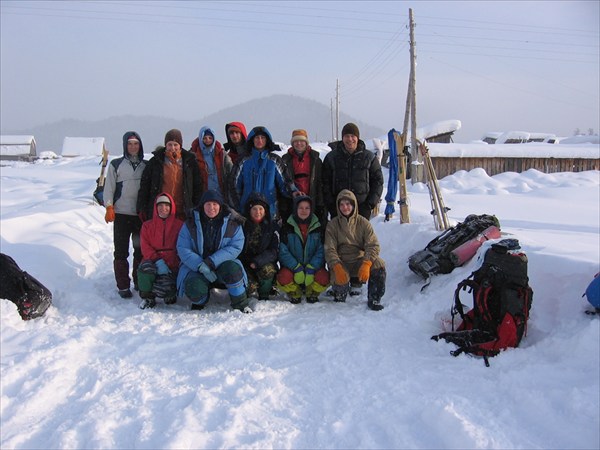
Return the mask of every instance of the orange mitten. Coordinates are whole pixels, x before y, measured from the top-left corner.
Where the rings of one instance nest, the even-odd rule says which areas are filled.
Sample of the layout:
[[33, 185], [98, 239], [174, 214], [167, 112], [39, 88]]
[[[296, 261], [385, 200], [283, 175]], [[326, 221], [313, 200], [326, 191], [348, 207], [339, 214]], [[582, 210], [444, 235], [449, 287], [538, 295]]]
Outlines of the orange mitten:
[[361, 265], [358, 272], [358, 278], [361, 283], [366, 283], [368, 280], [370, 275], [370, 271], [372, 264], [373, 263], [369, 260], [365, 260]]
[[106, 223], [113, 222], [115, 219], [115, 215], [114, 208], [111, 204], [110, 206], [107, 206], [106, 210], [105, 219]]
[[349, 283], [349, 275], [342, 265], [341, 263], [336, 263], [333, 267], [335, 278], [335, 284], [341, 285], [345, 285]]

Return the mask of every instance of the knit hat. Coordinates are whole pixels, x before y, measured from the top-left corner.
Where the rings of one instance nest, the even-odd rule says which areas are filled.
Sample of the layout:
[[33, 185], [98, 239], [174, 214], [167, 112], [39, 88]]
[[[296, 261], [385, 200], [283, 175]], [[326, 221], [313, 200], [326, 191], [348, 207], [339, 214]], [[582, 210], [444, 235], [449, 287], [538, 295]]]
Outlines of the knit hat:
[[345, 124], [342, 130], [342, 137], [347, 134], [350, 134], [355, 136], [360, 139], [360, 135], [358, 127], [353, 123], [348, 123], [346, 124]]
[[128, 137], [127, 142], [131, 141], [136, 142], [140, 142], [138, 138], [136, 137], [138, 136], [132, 135]]
[[308, 136], [306, 130], [302, 129], [297, 129], [292, 132], [291, 144], [292, 142], [292, 144], [296, 141], [304, 141], [308, 143]]
[[165, 146], [166, 146], [168, 142], [173, 141], [174, 141], [180, 144], [180, 146], [183, 146], [182, 141], [183, 143], [182, 135], [181, 131], [177, 129], [171, 129], [166, 133], [164, 142]]
[[203, 205], [207, 202], [212, 201], [210, 202], [215, 202], [222, 206], [224, 202], [223, 199], [222, 195], [217, 191], [213, 190], [209, 190], [205, 192], [204, 193], [201, 198], [199, 204]]
[[157, 205], [161, 203], [166, 203], [170, 205], [171, 205], [171, 201], [168, 196], [164, 195], [159, 195], [161, 196], [157, 197], [156, 202]]

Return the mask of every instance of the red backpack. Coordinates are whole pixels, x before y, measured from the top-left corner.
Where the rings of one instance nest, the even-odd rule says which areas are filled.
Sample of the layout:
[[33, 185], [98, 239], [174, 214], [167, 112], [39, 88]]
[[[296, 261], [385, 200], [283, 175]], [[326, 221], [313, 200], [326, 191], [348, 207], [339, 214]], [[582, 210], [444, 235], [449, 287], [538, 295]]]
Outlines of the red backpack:
[[[468, 278], [459, 283], [455, 291], [452, 313], [453, 331], [431, 337], [435, 340], [443, 339], [447, 342], [456, 344], [458, 349], [450, 353], [454, 356], [465, 353], [484, 357], [486, 366], [490, 366], [487, 357], [497, 355], [500, 351], [510, 347], [518, 347], [526, 331], [533, 296], [533, 292], [528, 283], [527, 268], [527, 256], [522, 252], [517, 239], [504, 239], [490, 247], [485, 254], [482, 266], [471, 274]], [[464, 306], [460, 300], [460, 292], [469, 289], [473, 295], [473, 308], [465, 313]], [[457, 315], [462, 319], [455, 331], [454, 320]]]

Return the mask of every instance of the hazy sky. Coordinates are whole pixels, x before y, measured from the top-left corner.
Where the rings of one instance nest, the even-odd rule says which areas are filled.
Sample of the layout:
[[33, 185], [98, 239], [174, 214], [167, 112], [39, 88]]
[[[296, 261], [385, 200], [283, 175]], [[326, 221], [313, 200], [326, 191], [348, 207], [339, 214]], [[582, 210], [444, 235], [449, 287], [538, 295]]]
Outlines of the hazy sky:
[[1, 0], [1, 118], [3, 132], [71, 118], [93, 120], [124, 114], [165, 116], [180, 120], [194, 120], [242, 102], [274, 94], [292, 94], [330, 105], [336, 94], [336, 79], [340, 84], [340, 110], [381, 129], [402, 128], [410, 63], [409, 50], [408, 11], [412, 7], [416, 24], [417, 80], [417, 119], [420, 125], [442, 120], [461, 119], [463, 128], [456, 136], [458, 142], [481, 137], [486, 131], [520, 130], [571, 135], [575, 129], [599, 131], [599, 20], [599, 1], [517, 1], [416, 2], [384, 1], [254, 2], [44, 1], [38, 2]]

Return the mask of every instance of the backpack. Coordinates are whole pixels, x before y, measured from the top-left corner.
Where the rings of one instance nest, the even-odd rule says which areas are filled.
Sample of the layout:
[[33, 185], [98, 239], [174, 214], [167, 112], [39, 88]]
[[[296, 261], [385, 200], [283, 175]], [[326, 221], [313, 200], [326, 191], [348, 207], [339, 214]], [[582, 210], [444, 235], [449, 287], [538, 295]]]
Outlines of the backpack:
[[411, 271], [427, 280], [433, 275], [450, 273], [456, 267], [461, 266], [473, 257], [481, 245], [488, 239], [496, 239], [500, 237], [500, 223], [494, 215], [472, 215], [466, 217], [464, 221], [448, 229], [427, 244], [426, 248], [412, 255], [407, 262]]
[[[510, 347], [517, 347], [525, 334], [534, 292], [528, 284], [527, 268], [528, 262], [527, 257], [520, 249], [518, 239], [505, 239], [493, 245], [486, 251], [482, 265], [467, 278], [459, 283], [455, 291], [452, 312], [452, 331], [433, 336], [433, 340], [443, 339], [447, 342], [456, 344], [458, 349], [450, 353], [454, 356], [465, 353], [484, 357], [485, 365], [490, 366], [487, 357], [497, 355], [500, 351]], [[468, 289], [472, 292], [473, 308], [466, 313], [460, 298], [460, 292]], [[458, 314], [462, 321], [454, 332], [454, 318]]]
[[16, 304], [20, 315], [23, 320], [28, 320], [42, 316], [52, 303], [52, 293], [41, 283], [35, 278], [20, 268], [13, 258], [0, 252], [0, 298], [7, 299]]

